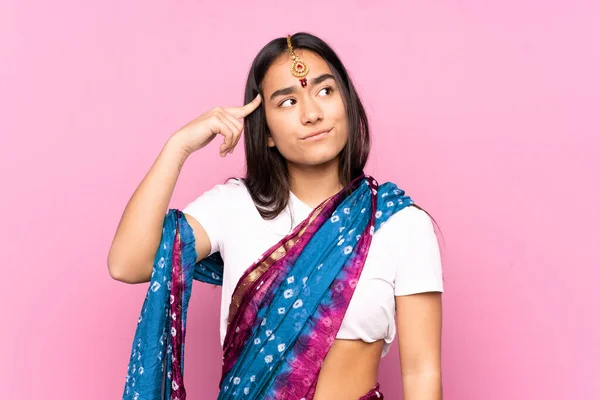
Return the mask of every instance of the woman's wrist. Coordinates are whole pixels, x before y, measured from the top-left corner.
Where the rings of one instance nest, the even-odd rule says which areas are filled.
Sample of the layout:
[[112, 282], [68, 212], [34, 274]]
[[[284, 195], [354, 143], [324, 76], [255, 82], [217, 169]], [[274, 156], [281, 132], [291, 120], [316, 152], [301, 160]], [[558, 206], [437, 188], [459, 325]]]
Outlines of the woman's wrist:
[[180, 137], [176, 132], [168, 139], [164, 147], [164, 151], [174, 154], [183, 163], [189, 156], [191, 154], [189, 150], [187, 150], [180, 139]]

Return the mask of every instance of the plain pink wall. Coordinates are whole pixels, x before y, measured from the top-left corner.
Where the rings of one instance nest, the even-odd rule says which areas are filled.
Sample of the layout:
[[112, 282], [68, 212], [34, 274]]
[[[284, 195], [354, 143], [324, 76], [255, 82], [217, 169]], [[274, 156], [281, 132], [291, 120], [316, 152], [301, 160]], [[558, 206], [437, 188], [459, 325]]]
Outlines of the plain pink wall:
[[[445, 399], [600, 399], [599, 257], [599, 118], [600, 94], [599, 5], [591, 1], [374, 1], [286, 2], [28, 1], [5, 0], [0, 3], [1, 199], [5, 217], [0, 239], [2, 246], [2, 305], [0, 397], [7, 399], [120, 399], [131, 344], [146, 285], [129, 286], [109, 279], [106, 256], [124, 206], [171, 133], [194, 117], [217, 105], [240, 105], [246, 75], [253, 57], [269, 39], [302, 30], [320, 35], [338, 51], [354, 79], [370, 116], [374, 145], [367, 171], [381, 180], [394, 180], [437, 218], [444, 236], [444, 274], [443, 380]], [[185, 377], [191, 399], [215, 399], [220, 368], [217, 319], [219, 290], [196, 283], [190, 311]], [[188, 159], [170, 206], [181, 208], [207, 188], [243, 170], [243, 151], [222, 161], [215, 144]], [[380, 379], [387, 399], [400, 398], [400, 371], [396, 347], [382, 362]]]

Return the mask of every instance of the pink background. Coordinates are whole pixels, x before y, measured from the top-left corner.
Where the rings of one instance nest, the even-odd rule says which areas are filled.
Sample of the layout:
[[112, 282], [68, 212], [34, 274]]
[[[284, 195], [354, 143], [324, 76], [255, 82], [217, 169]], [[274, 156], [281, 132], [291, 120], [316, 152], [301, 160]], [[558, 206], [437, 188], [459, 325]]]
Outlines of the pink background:
[[[367, 170], [381, 181], [394, 180], [434, 216], [442, 227], [445, 281], [443, 347], [443, 380], [445, 399], [600, 399], [599, 257], [598, 166], [600, 85], [599, 6], [593, 1], [368, 1], [292, 2], [106, 1], [102, 2], [5, 0], [0, 3], [0, 66], [2, 206], [6, 213], [0, 239], [3, 263], [0, 397], [7, 399], [115, 399], [121, 396], [134, 329], [147, 285], [131, 286], [111, 280], [105, 267], [108, 250], [123, 208], [171, 133], [215, 105], [240, 105], [246, 75], [254, 55], [272, 38], [301, 30], [320, 35], [337, 50], [354, 78], [371, 120], [374, 148]], [[190, 311], [185, 377], [190, 399], [215, 399], [219, 377], [218, 304], [220, 290], [196, 283]], [[207, 188], [243, 170], [243, 152], [222, 161], [216, 142], [187, 161], [170, 206], [181, 208]], [[400, 399], [401, 387], [397, 347], [382, 362], [380, 378], [387, 399]]]

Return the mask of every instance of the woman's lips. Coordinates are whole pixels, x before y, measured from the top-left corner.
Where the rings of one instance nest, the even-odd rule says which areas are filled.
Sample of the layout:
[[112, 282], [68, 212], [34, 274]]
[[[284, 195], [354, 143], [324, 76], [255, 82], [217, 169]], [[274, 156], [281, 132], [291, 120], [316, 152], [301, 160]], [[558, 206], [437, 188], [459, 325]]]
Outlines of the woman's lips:
[[331, 131], [331, 129], [327, 130], [325, 130], [313, 133], [312, 133], [301, 140], [308, 141], [317, 141], [322, 139], [329, 135]]

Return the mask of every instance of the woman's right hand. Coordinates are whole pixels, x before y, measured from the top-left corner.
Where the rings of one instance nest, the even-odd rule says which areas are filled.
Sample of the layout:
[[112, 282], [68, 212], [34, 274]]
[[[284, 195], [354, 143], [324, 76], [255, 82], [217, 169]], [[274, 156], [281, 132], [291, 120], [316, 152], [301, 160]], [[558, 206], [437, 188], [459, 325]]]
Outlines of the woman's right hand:
[[224, 139], [220, 147], [220, 155], [224, 158], [227, 154], [232, 153], [240, 138], [243, 128], [243, 124], [238, 120], [245, 117], [254, 111], [260, 105], [262, 100], [259, 93], [250, 103], [240, 107], [217, 107], [203, 114], [190, 122], [178, 130], [173, 136], [177, 141], [185, 153], [190, 154], [206, 146], [218, 135], [222, 135]]

